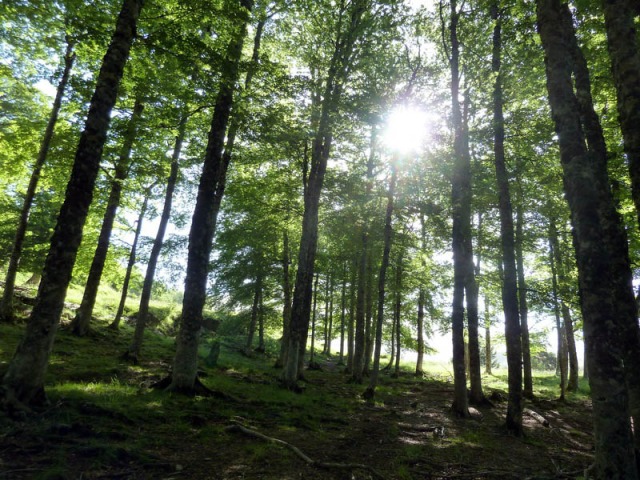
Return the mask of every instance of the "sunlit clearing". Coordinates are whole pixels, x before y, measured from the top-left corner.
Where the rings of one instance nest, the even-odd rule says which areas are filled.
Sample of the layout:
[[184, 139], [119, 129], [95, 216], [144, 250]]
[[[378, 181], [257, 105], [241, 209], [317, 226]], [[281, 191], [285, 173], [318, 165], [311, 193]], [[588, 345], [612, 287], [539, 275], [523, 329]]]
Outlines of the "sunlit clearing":
[[393, 151], [404, 154], [418, 151], [422, 145], [427, 134], [428, 122], [428, 113], [414, 106], [400, 106], [392, 110], [387, 118], [386, 127], [383, 136], [384, 144]]

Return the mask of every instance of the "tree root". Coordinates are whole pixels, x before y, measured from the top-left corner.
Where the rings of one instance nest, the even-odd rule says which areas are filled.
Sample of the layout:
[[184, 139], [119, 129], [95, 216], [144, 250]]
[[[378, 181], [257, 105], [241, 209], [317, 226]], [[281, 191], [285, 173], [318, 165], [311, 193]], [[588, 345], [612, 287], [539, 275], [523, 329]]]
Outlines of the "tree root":
[[166, 392], [172, 392], [182, 394], [190, 397], [199, 396], [211, 398], [216, 398], [222, 400], [232, 401], [240, 403], [240, 401], [234, 397], [223, 392], [211, 389], [202, 383], [199, 377], [197, 375], [192, 388], [180, 388], [172, 387], [172, 376], [170, 375], [150, 385], [150, 388], [162, 390]]
[[248, 436], [260, 439], [272, 443], [284, 446], [293, 452], [306, 463], [311, 466], [326, 469], [330, 469], [365, 470], [371, 473], [375, 478], [384, 479], [385, 477], [370, 466], [362, 464], [352, 463], [321, 462], [312, 459], [295, 446], [287, 442], [277, 438], [267, 436], [261, 433], [242, 426], [237, 424], [233, 424], [224, 429], [228, 432], [238, 432]]

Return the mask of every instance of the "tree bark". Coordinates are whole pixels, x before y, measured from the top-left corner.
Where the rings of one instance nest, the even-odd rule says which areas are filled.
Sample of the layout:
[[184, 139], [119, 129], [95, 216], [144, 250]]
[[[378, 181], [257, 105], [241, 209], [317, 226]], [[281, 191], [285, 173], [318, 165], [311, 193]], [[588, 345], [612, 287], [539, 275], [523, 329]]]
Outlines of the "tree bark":
[[66, 40], [67, 46], [64, 58], [64, 68], [62, 76], [58, 84], [54, 101], [45, 131], [32, 172], [25, 196], [13, 243], [6, 274], [3, 295], [0, 304], [0, 321], [12, 322], [14, 318], [13, 303], [13, 298], [15, 287], [15, 281], [28, 225], [28, 221], [36, 190], [39, 181], [42, 168], [46, 160], [61, 106], [62, 101], [76, 55], [73, 51], [74, 43], [67, 35]]
[[29, 318], [24, 337], [18, 346], [2, 382], [4, 403], [29, 404], [44, 400], [44, 377], [76, 256], [82, 237], [82, 230], [93, 195], [93, 190], [110, 121], [112, 108], [115, 104], [119, 85], [135, 34], [136, 24], [142, 5], [142, 0], [124, 0], [116, 25], [115, 31], [102, 63], [95, 91], [91, 100], [84, 131], [81, 135], [64, 200], [51, 241], [51, 246], [46, 259], [35, 305]]
[[392, 220], [394, 204], [394, 198], [397, 179], [397, 171], [396, 166], [391, 164], [391, 177], [387, 194], [387, 203], [385, 219], [383, 256], [378, 277], [378, 288], [377, 311], [375, 330], [375, 343], [373, 357], [373, 364], [370, 376], [369, 384], [363, 395], [364, 398], [370, 400], [374, 398], [380, 369], [380, 360], [382, 340], [382, 333], [384, 317], [385, 283], [393, 237], [393, 229]]
[[562, 322], [561, 315], [561, 304], [559, 296], [558, 277], [558, 267], [560, 255], [558, 246], [557, 229], [554, 220], [551, 220], [549, 227], [549, 258], [552, 276], [552, 289], [554, 309], [554, 314], [556, 322], [557, 340], [556, 375], [560, 375], [560, 400], [565, 402], [565, 396], [567, 380], [566, 342], [565, 327]]
[[485, 295], [484, 302], [485, 309], [484, 312], [485, 339], [485, 372], [488, 376], [492, 374], [492, 354], [491, 333], [490, 329], [491, 325], [489, 309], [489, 303], [487, 298]]
[[349, 302], [349, 316], [347, 332], [347, 362], [345, 370], [345, 373], [351, 374], [353, 371], [353, 364], [355, 345], [355, 321], [356, 287], [356, 283], [358, 271], [358, 262], [356, 258], [353, 261], [351, 270]]
[[630, 324], [637, 324], [637, 311], [632, 287], [626, 240], [610, 189], [606, 166], [606, 158], [599, 157], [597, 151], [587, 149], [580, 119], [578, 102], [572, 84], [572, 63], [566, 29], [562, 24], [559, 0], [537, 0], [538, 28], [546, 56], [547, 84], [552, 114], [559, 140], [565, 192], [571, 210], [579, 278], [593, 410], [595, 449], [595, 479], [638, 479], [635, 457], [624, 362], [631, 346], [628, 342], [637, 342], [637, 333], [630, 335]]
[[144, 106], [140, 99], [136, 98], [132, 115], [128, 123], [123, 142], [122, 150], [116, 163], [113, 177], [111, 181], [111, 187], [96, 248], [85, 287], [81, 303], [71, 324], [73, 334], [84, 337], [89, 331], [89, 327], [97, 297], [98, 291], [110, 244], [110, 239], [121, 198], [123, 185], [128, 176], [129, 172], [131, 154], [137, 133]]
[[245, 352], [247, 355], [251, 353], [255, 331], [258, 320], [259, 313], [260, 301], [262, 290], [262, 277], [258, 274], [255, 280], [255, 284], [254, 297], [252, 307], [249, 327], [248, 331], [247, 342], [245, 348]]
[[452, 333], [453, 355], [454, 385], [454, 400], [451, 408], [455, 414], [461, 417], [469, 417], [466, 379], [464, 345], [464, 298], [466, 279], [468, 274], [469, 262], [472, 258], [472, 253], [469, 248], [470, 244], [470, 202], [471, 196], [470, 165], [468, 156], [464, 150], [466, 142], [464, 138], [465, 134], [459, 100], [459, 44], [457, 33], [459, 14], [456, 0], [452, 0], [450, 7], [450, 30], [451, 52], [450, 64], [451, 72], [452, 120], [454, 132], [454, 170], [452, 180], [452, 211], [453, 217], [452, 244], [454, 268], [454, 278], [452, 308]]
[[640, 223], [640, 53], [632, 6], [636, 2], [629, 0], [602, 0], [611, 66], [613, 78], [617, 93], [617, 99], [618, 117], [624, 140], [624, 148], [627, 158], [632, 186], [632, 196]]
[[202, 312], [205, 301], [210, 252], [216, 225], [214, 217], [215, 195], [220, 179], [224, 177], [222, 163], [224, 141], [233, 101], [235, 86], [239, 76], [239, 65], [251, 9], [253, 5], [253, 0], [240, 0], [240, 12], [237, 30], [229, 44], [222, 71], [222, 76], [212, 119], [200, 182], [190, 232], [182, 316], [173, 365], [171, 384], [167, 389], [175, 391], [193, 392], [197, 374], [198, 342], [202, 321]]
[[424, 287], [421, 287], [419, 293], [418, 301], [417, 324], [417, 356], [415, 374], [417, 376], [422, 376], [424, 373], [423, 365], [424, 357], [424, 333], [423, 329], [424, 321], [424, 310], [426, 294]]
[[186, 130], [187, 117], [186, 115], [181, 118], [177, 136], [175, 140], [170, 167], [170, 172], [167, 183], [163, 208], [157, 232], [153, 244], [148, 261], [136, 320], [136, 324], [131, 345], [128, 348], [126, 355], [136, 363], [139, 357], [144, 336], [155, 274], [157, 265], [164, 241], [166, 230], [171, 214], [173, 197], [178, 176], [179, 168], [179, 161]]
[[516, 436], [523, 435], [522, 418], [522, 350], [517, 288], [517, 277], [515, 253], [515, 240], [509, 178], [506, 166], [504, 147], [505, 132], [504, 127], [501, 58], [502, 41], [501, 32], [502, 21], [497, 0], [491, 8], [494, 21], [492, 71], [496, 76], [493, 94], [494, 153], [499, 202], [502, 263], [504, 268], [502, 295], [503, 307], [505, 318], [505, 332], [507, 351], [508, 375], [508, 402], [506, 422], [507, 429]]
[[313, 291], [312, 321], [311, 328], [311, 339], [310, 354], [309, 367], [312, 368], [314, 364], [315, 350], [315, 337], [317, 313], [318, 281], [319, 283], [319, 273], [315, 273], [315, 285]]

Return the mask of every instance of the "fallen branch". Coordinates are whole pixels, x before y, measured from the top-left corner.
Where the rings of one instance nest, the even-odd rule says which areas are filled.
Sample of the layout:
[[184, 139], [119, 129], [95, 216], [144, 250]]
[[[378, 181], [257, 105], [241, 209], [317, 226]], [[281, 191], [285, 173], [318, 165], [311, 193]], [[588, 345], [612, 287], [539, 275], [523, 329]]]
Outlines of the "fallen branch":
[[546, 427], [550, 427], [550, 423], [546, 418], [534, 411], [530, 409], [524, 408], [523, 412], [533, 418], [541, 424]]
[[385, 477], [368, 465], [353, 463], [319, 462], [312, 459], [295, 446], [283, 440], [276, 438], [267, 436], [261, 433], [234, 423], [224, 429], [228, 432], [237, 432], [272, 443], [284, 446], [292, 451], [308, 465], [326, 469], [346, 469], [351, 470], [358, 469], [367, 470], [377, 478], [384, 479]]

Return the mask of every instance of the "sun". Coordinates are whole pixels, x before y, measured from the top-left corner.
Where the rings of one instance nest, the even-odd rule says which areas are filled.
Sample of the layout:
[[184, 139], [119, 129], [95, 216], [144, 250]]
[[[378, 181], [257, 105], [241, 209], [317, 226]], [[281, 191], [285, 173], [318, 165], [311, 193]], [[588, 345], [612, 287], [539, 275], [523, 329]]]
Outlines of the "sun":
[[383, 142], [391, 151], [403, 154], [414, 153], [420, 150], [427, 135], [429, 116], [426, 111], [416, 106], [410, 105], [401, 105], [393, 109], [388, 115], [383, 135]]

